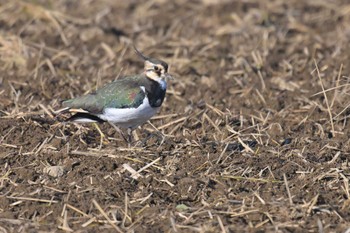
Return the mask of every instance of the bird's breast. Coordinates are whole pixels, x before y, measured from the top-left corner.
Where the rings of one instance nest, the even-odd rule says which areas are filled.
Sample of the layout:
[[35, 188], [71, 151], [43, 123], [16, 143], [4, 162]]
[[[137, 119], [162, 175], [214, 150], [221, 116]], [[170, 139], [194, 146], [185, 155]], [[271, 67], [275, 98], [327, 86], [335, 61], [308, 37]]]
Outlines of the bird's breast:
[[150, 104], [148, 97], [145, 97], [142, 104], [136, 108], [108, 108], [104, 109], [103, 114], [98, 115], [100, 118], [106, 121], [112, 122], [122, 127], [127, 128], [133, 128], [138, 126], [144, 123], [157, 113], [159, 107], [152, 107]]

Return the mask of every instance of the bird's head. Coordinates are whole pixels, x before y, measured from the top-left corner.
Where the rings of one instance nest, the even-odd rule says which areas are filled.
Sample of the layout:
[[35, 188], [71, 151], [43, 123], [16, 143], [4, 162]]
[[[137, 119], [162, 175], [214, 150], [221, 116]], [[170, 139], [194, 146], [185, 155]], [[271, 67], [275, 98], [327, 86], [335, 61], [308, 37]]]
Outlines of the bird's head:
[[151, 79], [160, 83], [162, 83], [168, 79], [173, 79], [173, 78], [168, 72], [168, 64], [164, 61], [148, 57], [144, 55], [134, 47], [134, 48], [136, 52], [144, 61], [144, 71], [146, 76]]

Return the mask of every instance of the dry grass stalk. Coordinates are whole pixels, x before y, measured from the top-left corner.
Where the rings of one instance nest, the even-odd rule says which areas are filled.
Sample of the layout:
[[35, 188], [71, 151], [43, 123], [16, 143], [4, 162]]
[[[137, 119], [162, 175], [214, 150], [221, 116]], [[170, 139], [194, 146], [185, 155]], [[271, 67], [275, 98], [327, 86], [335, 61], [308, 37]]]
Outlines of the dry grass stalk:
[[152, 166], [160, 160], [162, 158], [158, 158], [154, 160], [150, 163], [149, 163], [143, 167], [139, 169], [136, 173], [132, 174], [132, 176], [131, 177], [135, 179], [137, 179], [140, 175], [141, 177], [140, 173], [148, 168]]
[[131, 177], [134, 179], [139, 179], [137, 178], [142, 177], [142, 175], [141, 175], [129, 165], [127, 164], [123, 164], [123, 168], [131, 173]]
[[125, 192], [124, 205], [124, 216], [122, 222], [122, 226], [125, 227], [126, 221], [127, 219], [131, 219], [130, 218], [128, 215], [128, 205], [129, 201], [127, 192]]
[[117, 232], [122, 233], [123, 231], [117, 226], [116, 226], [108, 216], [106, 213], [97, 202], [94, 198], [92, 201], [92, 202], [99, 211], [108, 222]]
[[224, 233], [226, 233], [227, 232], [224, 226], [220, 217], [218, 216], [217, 215], [217, 219], [219, 223], [220, 229], [221, 227], [221, 232]]
[[63, 224], [62, 226], [58, 226], [58, 228], [64, 231], [69, 232], [73, 232], [73, 230], [69, 227], [68, 222], [67, 213], [69, 212], [65, 211], [64, 212]]
[[285, 174], [283, 174], [283, 178], [284, 180], [285, 186], [288, 196], [289, 200], [289, 204], [292, 206], [294, 204], [292, 198], [289, 187], [287, 179]]
[[95, 217], [93, 217], [86, 222], [81, 225], [83, 228], [87, 227], [94, 222], [98, 221], [97, 220], [97, 218]]
[[85, 213], [77, 208], [69, 204], [66, 204], [67, 207], [80, 214], [84, 216], [85, 217], [91, 217]]
[[330, 122], [332, 130], [331, 132], [333, 135], [334, 137], [335, 131], [333, 120], [332, 113], [329, 103], [328, 98], [325, 92], [325, 90], [321, 77], [320, 73], [316, 60], [314, 60], [315, 68], [316, 66], [317, 75], [319, 79], [323, 94], [324, 94], [326, 104], [330, 120]]
[[168, 127], [181, 122], [186, 120], [187, 118], [188, 117], [183, 117], [181, 118], [176, 120], [163, 125], [159, 127], [158, 126], [158, 130], [160, 130], [168, 128]]
[[28, 201], [39, 202], [52, 204], [53, 203], [58, 203], [58, 201], [53, 200], [41, 199], [37, 198], [23, 197], [22, 197], [6, 196], [6, 198], [10, 199], [14, 199]]

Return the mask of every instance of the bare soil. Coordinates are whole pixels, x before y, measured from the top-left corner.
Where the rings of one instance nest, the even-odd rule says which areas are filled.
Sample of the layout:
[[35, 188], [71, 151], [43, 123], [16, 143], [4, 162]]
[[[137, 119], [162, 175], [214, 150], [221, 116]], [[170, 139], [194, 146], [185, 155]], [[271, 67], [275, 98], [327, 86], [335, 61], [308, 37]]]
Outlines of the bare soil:
[[[350, 228], [349, 157], [349, 126], [350, 16], [350, 4], [344, 0], [291, 1], [275, 0], [224, 1], [212, 0], [187, 1], [183, 0], [171, 1], [154, 0], [146, 1], [81, 1], [59, 0], [40, 1], [0, 0], [0, 232], [296, 232], [344, 232]], [[132, 49], [132, 43], [147, 55], [166, 60], [175, 79], [169, 82], [166, 99], [159, 114], [148, 123], [134, 132], [135, 141], [130, 147], [113, 128], [106, 123], [99, 126], [109, 139], [102, 142], [97, 128], [90, 124], [81, 125], [61, 122], [66, 116], [56, 114], [63, 100], [90, 92], [120, 76], [142, 72], [143, 65]]]

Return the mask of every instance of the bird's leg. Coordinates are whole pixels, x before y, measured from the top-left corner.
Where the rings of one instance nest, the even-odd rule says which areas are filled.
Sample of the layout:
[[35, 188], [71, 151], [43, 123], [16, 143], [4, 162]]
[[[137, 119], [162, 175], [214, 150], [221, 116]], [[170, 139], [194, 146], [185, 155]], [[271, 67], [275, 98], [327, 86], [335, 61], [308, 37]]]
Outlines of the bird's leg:
[[98, 125], [96, 125], [98, 124], [94, 122], [93, 124], [99, 133], [100, 135], [100, 148], [101, 148], [103, 144], [108, 144], [109, 142], [106, 136], [102, 131]]
[[121, 136], [124, 140], [126, 142], [128, 142], [128, 140], [126, 136], [125, 135], [122, 130], [119, 129], [116, 125], [111, 122], [108, 122]]
[[161, 141], [161, 143], [162, 145], [166, 138], [166, 135], [165, 135], [156, 127], [149, 121], [147, 123], [153, 128], [154, 128], [155, 131], [154, 136], [155, 134], [158, 138], [159, 139], [160, 137]]
[[129, 127], [127, 130], [128, 138], [128, 144], [129, 148], [132, 141], [133, 137], [132, 136], [132, 128]]

